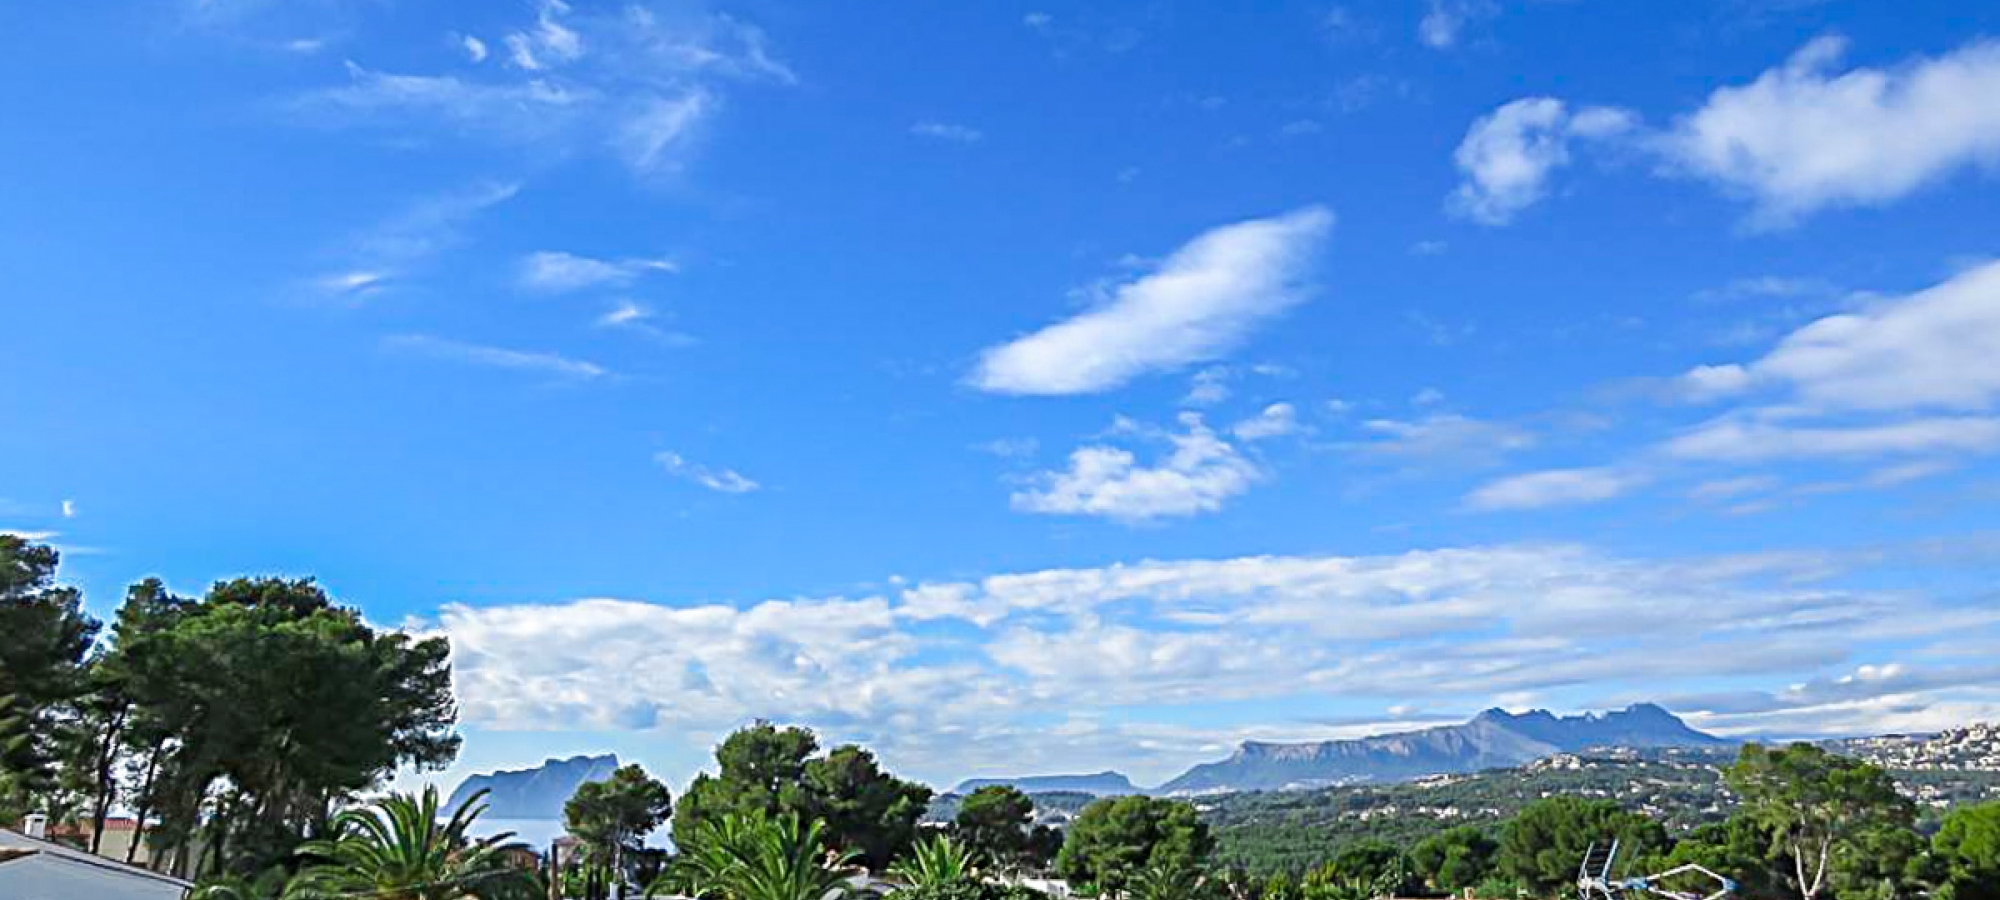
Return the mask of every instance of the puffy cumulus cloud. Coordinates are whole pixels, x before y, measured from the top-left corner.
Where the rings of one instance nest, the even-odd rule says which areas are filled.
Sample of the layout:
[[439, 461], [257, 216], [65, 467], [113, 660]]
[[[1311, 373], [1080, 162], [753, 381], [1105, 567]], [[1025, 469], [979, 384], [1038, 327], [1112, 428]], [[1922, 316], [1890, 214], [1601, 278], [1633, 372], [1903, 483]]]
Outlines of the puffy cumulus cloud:
[[1572, 141], [1609, 139], [1630, 132], [1637, 121], [1631, 113], [1607, 107], [1587, 107], [1572, 111], [1563, 101], [1545, 96], [1512, 101], [1473, 122], [1453, 156], [1462, 180], [1446, 204], [1450, 213], [1485, 225], [1503, 225], [1547, 195], [1552, 173], [1570, 164]]
[[[364, 126], [411, 132], [449, 128], [467, 136], [514, 144], [551, 146], [565, 153], [595, 147], [620, 159], [641, 176], [678, 170], [701, 127], [721, 109], [723, 96], [735, 86], [754, 83], [788, 85], [798, 82], [791, 69], [772, 55], [762, 29], [726, 15], [688, 11], [664, 12], [637, 3], [614, 10], [581, 12], [558, 0], [537, 4], [533, 20], [506, 34], [493, 52], [505, 65], [477, 67], [472, 75], [383, 72], [350, 60], [347, 83], [307, 92], [294, 100], [292, 110], [309, 122], [337, 127]], [[490, 48], [473, 37], [457, 48], [476, 62], [485, 59]]]
[[1304, 427], [1299, 421], [1296, 406], [1287, 402], [1279, 402], [1268, 405], [1256, 415], [1236, 423], [1231, 429], [1231, 434], [1241, 441], [1261, 441], [1296, 434]]
[[1097, 305], [1078, 316], [985, 351], [969, 381], [982, 390], [1008, 394], [1059, 395], [1091, 393], [1113, 389], [1143, 374], [1218, 358], [1243, 343], [1253, 328], [1306, 299], [1310, 264], [1331, 229], [1334, 215], [1324, 207], [1312, 206], [1285, 215], [1227, 225], [1205, 232], [1173, 253], [1155, 269], [1123, 283], [1098, 290]]
[[589, 728], [718, 730], [756, 715], [824, 723], [867, 722], [883, 725], [930, 722], [950, 707], [982, 705], [976, 698], [946, 698], [985, 677], [975, 672], [904, 665], [916, 648], [915, 640], [898, 629], [887, 601], [872, 599], [772, 601], [741, 609], [727, 606], [674, 607], [622, 600], [594, 599], [558, 604], [489, 607], [449, 606], [440, 613], [438, 627], [451, 637], [455, 659], [454, 674], [465, 720], [483, 727], [522, 730]]
[[1163, 436], [1172, 448], [1152, 465], [1142, 464], [1132, 451], [1112, 445], [1087, 445], [1071, 452], [1067, 470], [1039, 473], [1028, 488], [1011, 494], [1013, 508], [1032, 513], [1097, 516], [1125, 523], [1141, 523], [1168, 517], [1181, 517], [1219, 511], [1228, 500], [1248, 490], [1264, 473], [1236, 447], [1203, 423], [1200, 417], [1189, 412], [1180, 418], [1186, 432]]
[[2000, 165], [2000, 107], [1985, 100], [2000, 91], [2000, 41], [1980, 40], [1935, 57], [1918, 57], [1894, 69], [1857, 68], [1836, 72], [1848, 45], [1844, 39], [1818, 38], [1748, 85], [1718, 88], [1701, 108], [1679, 120], [1661, 140], [1662, 151], [1681, 168], [1754, 199], [1763, 224], [1781, 224], [1826, 207], [1877, 205], [1900, 198], [1959, 169]]
[[[1991, 652], [2000, 638], [2000, 612], [1981, 602], [1843, 588], [1835, 582], [1871, 565], [1911, 563], [1916, 554], [1771, 553], [1674, 560], [1621, 558], [1571, 544], [1432, 549], [1376, 556], [1260, 556], [1213, 560], [1171, 560], [998, 574], [975, 580], [923, 582], [880, 596], [678, 606], [626, 600], [446, 607], [429, 627], [450, 635], [464, 721], [488, 729], [634, 729], [676, 734], [697, 745], [754, 716], [813, 725], [839, 740], [865, 740], [911, 771], [946, 779], [1042, 759], [1152, 765], [1165, 775], [1243, 737], [1273, 736], [1250, 726], [1171, 711], [1239, 700], [1283, 700], [1306, 712], [1334, 702], [1476, 709], [1505, 695], [1569, 690], [1681, 698], [1674, 707], [1748, 730], [1760, 715], [1796, 715], [1891, 695], [1912, 708], [1946, 703], [1961, 686], [1991, 679]], [[1285, 738], [1333, 737], [1339, 730], [1294, 727]]]
[[1626, 494], [1648, 480], [1642, 475], [1612, 467], [1596, 467], [1540, 471], [1502, 478], [1479, 487], [1466, 496], [1466, 508], [1479, 511], [1528, 510], [1558, 506], [1601, 502]]

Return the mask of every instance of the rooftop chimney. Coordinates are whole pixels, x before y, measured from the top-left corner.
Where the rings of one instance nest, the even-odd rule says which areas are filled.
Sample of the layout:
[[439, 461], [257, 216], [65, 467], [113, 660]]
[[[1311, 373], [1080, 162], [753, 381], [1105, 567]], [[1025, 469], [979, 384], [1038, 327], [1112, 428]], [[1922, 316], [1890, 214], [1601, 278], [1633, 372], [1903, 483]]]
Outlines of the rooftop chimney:
[[44, 841], [47, 837], [47, 817], [42, 814], [29, 814], [24, 821], [24, 832], [27, 837]]

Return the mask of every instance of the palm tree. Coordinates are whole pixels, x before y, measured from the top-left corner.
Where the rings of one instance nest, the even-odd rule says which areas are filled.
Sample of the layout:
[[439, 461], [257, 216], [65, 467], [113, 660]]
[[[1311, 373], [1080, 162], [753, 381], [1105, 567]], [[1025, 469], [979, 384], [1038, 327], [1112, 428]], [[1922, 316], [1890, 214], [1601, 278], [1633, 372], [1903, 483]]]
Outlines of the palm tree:
[[687, 843], [674, 871], [657, 880], [645, 890], [647, 898], [678, 889], [703, 900], [843, 900], [855, 891], [849, 880], [857, 854], [826, 849], [823, 842], [824, 823], [816, 818], [804, 824], [795, 813], [770, 818], [759, 812], [746, 814], [732, 814], [704, 824]]
[[285, 889], [286, 873], [282, 867], [272, 867], [254, 877], [237, 874], [227, 874], [205, 879], [194, 887], [188, 896], [188, 900], [278, 900]]
[[976, 880], [980, 877], [978, 854], [974, 850], [953, 841], [947, 835], [938, 835], [914, 845], [910, 856], [891, 867], [890, 873], [906, 882], [911, 887], [929, 888]]
[[365, 807], [341, 812], [331, 823], [331, 837], [307, 842], [298, 851], [310, 861], [286, 889], [285, 900], [329, 900], [358, 897], [386, 900], [523, 900], [539, 894], [536, 875], [502, 856], [512, 832], [476, 840], [467, 833], [472, 822], [484, 812], [484, 790], [472, 796], [440, 824], [438, 795], [435, 787], [426, 787], [421, 796], [394, 793]]
[[1127, 896], [1133, 900], [1193, 900], [1210, 895], [1212, 886], [1206, 876], [1193, 866], [1156, 863], [1141, 871], [1128, 887]]

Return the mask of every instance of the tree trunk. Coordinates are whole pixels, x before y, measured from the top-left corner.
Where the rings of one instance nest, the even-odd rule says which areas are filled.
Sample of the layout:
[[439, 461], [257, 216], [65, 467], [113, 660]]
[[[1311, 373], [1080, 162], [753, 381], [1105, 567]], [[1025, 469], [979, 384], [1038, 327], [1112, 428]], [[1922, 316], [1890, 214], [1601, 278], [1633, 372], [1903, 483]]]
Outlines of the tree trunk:
[[[153, 792], [160, 760], [164, 753], [164, 741], [153, 749], [149, 756], [139, 795], [139, 804], [135, 811], [135, 833], [126, 855], [126, 864], [134, 863], [139, 847], [146, 834], [147, 819], [152, 811]], [[149, 857], [149, 864], [156, 862]], [[148, 866], [157, 869], [156, 865]]]
[[95, 855], [101, 850], [104, 827], [115, 792], [115, 782], [111, 774], [112, 766], [116, 759], [117, 742], [123, 730], [123, 726], [130, 704], [120, 703], [104, 733], [94, 763], [96, 790], [92, 812], [92, 834], [88, 851]]

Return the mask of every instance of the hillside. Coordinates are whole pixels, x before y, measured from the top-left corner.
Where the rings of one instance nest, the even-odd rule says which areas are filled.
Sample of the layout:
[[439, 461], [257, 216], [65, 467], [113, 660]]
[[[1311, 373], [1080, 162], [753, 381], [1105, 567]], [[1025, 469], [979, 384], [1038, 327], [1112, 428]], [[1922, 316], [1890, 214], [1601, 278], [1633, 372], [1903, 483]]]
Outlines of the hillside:
[[1158, 793], [1187, 795], [1266, 790], [1293, 790], [1342, 785], [1405, 781], [1431, 775], [1463, 773], [1515, 766], [1556, 754], [1602, 747], [1646, 748], [1723, 746], [1729, 742], [1694, 730], [1660, 706], [1639, 703], [1618, 712], [1559, 717], [1543, 710], [1517, 714], [1491, 708], [1466, 723], [1358, 739], [1294, 744], [1246, 742], [1228, 759], [1196, 766], [1160, 787]]
[[[1326, 858], [1330, 848], [1353, 841], [1376, 838], [1404, 844], [1459, 824], [1502, 821], [1536, 799], [1560, 794], [1611, 799], [1656, 818], [1675, 832], [1724, 817], [1731, 802], [1720, 773], [1736, 756], [1732, 747], [1702, 747], [1607, 751], [1587, 754], [1560, 754], [1519, 767], [1464, 774], [1434, 776], [1397, 784], [1362, 785], [1301, 791], [1239, 793], [1196, 799], [1197, 807], [1216, 831], [1221, 859], [1259, 871], [1294, 868]], [[1917, 800], [1926, 818], [1934, 819], [1949, 805], [2000, 799], [2000, 770], [1927, 764], [1923, 769], [1887, 766], [1903, 791]]]
[[596, 756], [581, 755], [562, 760], [550, 759], [540, 766], [528, 769], [504, 771], [468, 777], [453, 791], [446, 808], [454, 808], [481, 788], [488, 790], [486, 819], [562, 819], [563, 805], [582, 783], [608, 778], [619, 765], [616, 755], [607, 754]]
[[1139, 791], [1126, 776], [1113, 770], [1093, 774], [1073, 775], [1050, 775], [967, 779], [954, 788], [952, 793], [968, 794], [979, 788], [994, 785], [1009, 785], [1027, 793], [1070, 792], [1109, 796], [1135, 793]]

